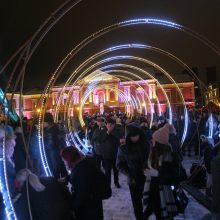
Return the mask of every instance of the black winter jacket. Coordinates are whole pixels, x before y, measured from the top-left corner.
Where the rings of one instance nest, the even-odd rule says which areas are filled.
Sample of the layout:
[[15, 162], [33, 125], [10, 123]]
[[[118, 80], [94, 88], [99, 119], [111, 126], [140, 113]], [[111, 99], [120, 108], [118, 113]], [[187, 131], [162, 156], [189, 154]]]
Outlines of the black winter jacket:
[[71, 176], [72, 188], [73, 191], [72, 196], [72, 203], [77, 219], [78, 220], [101, 220], [103, 219], [103, 215], [102, 200], [96, 197], [96, 195], [94, 192], [94, 171], [96, 168], [95, 162], [94, 162], [93, 158], [87, 157], [86, 158], [79, 162], [76, 166], [72, 172]]
[[101, 142], [103, 146], [103, 158], [109, 160], [116, 160], [117, 156], [118, 148], [120, 144], [120, 138], [122, 138], [122, 136], [121, 129], [119, 129], [115, 127], [111, 133], [109, 135], [105, 129], [102, 133], [101, 136]]
[[[69, 192], [64, 186], [59, 183], [53, 178], [50, 177], [40, 178], [41, 183], [46, 187], [44, 191], [40, 192], [35, 191], [29, 184], [29, 196], [31, 208], [32, 215], [34, 220], [64, 220], [62, 219], [69, 220], [73, 220], [71, 206], [71, 197]], [[22, 194], [21, 198], [15, 203], [16, 212], [18, 219], [26, 220], [30, 220], [28, 208], [27, 192], [26, 187], [26, 183], [23, 187], [21, 192]]]
[[45, 150], [49, 166], [51, 171], [54, 176], [54, 177], [58, 178], [59, 176], [62, 165], [62, 161], [60, 155], [60, 145], [59, 134], [59, 130], [56, 124], [53, 125], [48, 127], [47, 126], [44, 130], [44, 142]]
[[144, 168], [146, 168], [147, 164], [148, 157], [149, 151], [149, 144], [145, 138], [144, 135], [140, 129], [140, 140], [136, 143], [132, 143], [129, 139], [129, 134], [127, 134], [126, 142], [127, 143], [119, 147], [118, 155], [117, 156], [116, 165], [120, 172], [124, 173], [128, 177], [130, 181], [128, 182], [132, 182], [133, 180], [138, 184], [142, 184], [145, 178], [143, 172]]

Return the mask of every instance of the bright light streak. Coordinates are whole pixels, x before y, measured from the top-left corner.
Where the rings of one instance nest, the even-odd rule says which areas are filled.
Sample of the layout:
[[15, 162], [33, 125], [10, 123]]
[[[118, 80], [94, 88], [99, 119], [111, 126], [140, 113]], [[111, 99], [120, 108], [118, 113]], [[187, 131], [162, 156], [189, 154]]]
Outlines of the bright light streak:
[[12, 220], [17, 220], [16, 213], [15, 213], [11, 198], [10, 194], [9, 185], [8, 187], [7, 172], [6, 162], [5, 151], [5, 138], [4, 136], [3, 141], [2, 146], [1, 145], [0, 147], [2, 147], [2, 153], [1, 151], [0, 158], [0, 189], [3, 199], [4, 204], [5, 206], [5, 210], [7, 217], [7, 219]]
[[214, 127], [213, 123], [214, 125], [213, 120], [213, 115], [214, 114], [210, 113], [208, 121], [209, 129], [209, 137], [212, 138], [213, 136], [213, 128]]

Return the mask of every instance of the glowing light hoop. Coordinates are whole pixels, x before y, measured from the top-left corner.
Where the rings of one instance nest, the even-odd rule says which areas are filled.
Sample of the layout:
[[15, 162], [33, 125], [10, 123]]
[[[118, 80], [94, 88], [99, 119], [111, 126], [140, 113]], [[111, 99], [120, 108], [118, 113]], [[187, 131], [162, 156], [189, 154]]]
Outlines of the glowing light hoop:
[[[85, 39], [72, 50], [71, 51], [62, 61], [54, 73], [51, 78], [53, 82], [54, 83], [48, 83], [47, 87], [49, 87], [53, 85], [57, 78], [60, 74], [64, 67], [67, 63], [75, 54], [92, 41], [101, 36], [113, 30], [124, 26], [142, 24], [152, 24], [161, 25], [183, 31], [185, 33], [199, 40], [214, 51], [217, 55], [220, 55], [220, 51], [218, 47], [213, 43], [201, 35], [194, 31], [190, 29], [172, 22], [156, 19], [146, 18], [144, 19], [135, 19], [127, 21], [120, 22], [107, 27], [100, 30], [91, 35]], [[47, 93], [47, 89], [46, 91], [45, 95]], [[185, 118], [188, 118], [188, 114], [187, 117]]]

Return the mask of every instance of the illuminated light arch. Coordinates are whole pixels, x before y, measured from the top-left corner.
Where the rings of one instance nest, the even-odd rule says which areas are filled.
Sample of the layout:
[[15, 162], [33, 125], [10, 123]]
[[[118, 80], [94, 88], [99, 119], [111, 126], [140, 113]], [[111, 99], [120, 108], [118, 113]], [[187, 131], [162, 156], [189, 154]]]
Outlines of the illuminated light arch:
[[180, 30], [197, 39], [204, 43], [207, 46], [211, 49], [218, 55], [220, 55], [220, 49], [213, 43], [203, 36], [196, 32], [190, 29], [176, 23], [158, 19], [146, 18], [142, 18], [144, 19], [135, 19], [121, 22], [111, 25], [100, 30], [94, 33], [82, 41], [72, 50], [68, 54], [62, 61], [56, 70], [52, 77], [53, 77], [55, 81], [56, 79], [67, 64], [72, 58], [75, 55], [83, 48], [88, 44], [99, 37], [116, 29], [126, 26], [142, 24], [151, 24], [160, 25], [173, 28], [179, 30]]
[[[180, 30], [197, 39], [204, 43], [204, 44], [210, 48], [219, 55], [220, 55], [220, 51], [218, 47], [210, 41], [201, 35], [194, 31], [190, 29], [172, 22], [156, 19], [146, 18], [144, 19], [136, 19], [128, 21], [117, 23], [102, 29], [96, 32], [85, 39], [72, 50], [71, 51], [62, 61], [51, 78], [53, 82], [52, 83], [48, 83], [48, 87], [52, 86], [61, 72], [67, 64], [72, 58], [75, 55], [84, 47], [91, 42], [101, 36], [113, 30], [124, 26], [140, 24], [153, 24], [165, 26]], [[188, 120], [188, 116], [187, 114], [186, 120]], [[46, 92], [47, 94], [47, 89]]]
[[[174, 23], [156, 19], [136, 19], [129, 21], [121, 22], [115, 25], [115, 29], [116, 28], [117, 28], [124, 25], [125, 26], [135, 24], [142, 24], [140, 23], [147, 24], [151, 24], [164, 25], [168, 27], [173, 27], [171, 28], [179, 29], [184, 26], [178, 26], [178, 25]], [[78, 45], [77, 46], [75, 49], [75, 51], [79, 51], [79, 47], [83, 45], [83, 43], [90, 39], [90, 38], [94, 40], [95, 39], [99, 36], [103, 35], [105, 31], [105, 33], [110, 32], [110, 28], [108, 27], [107, 27], [95, 33], [86, 39]], [[198, 37], [196, 38], [203, 42], [207, 45], [211, 47], [212, 49], [216, 51], [219, 56], [219, 49], [212, 45], [210, 46], [210, 42], [205, 38], [201, 36], [202, 38], [202, 40]], [[51, 82], [48, 83], [49, 87], [48, 86], [44, 93], [45, 94], [49, 93], [48, 92], [48, 89], [54, 82], [59, 74], [58, 73], [56, 77], [57, 70], [55, 74], [53, 74]], [[195, 37], [196, 36], [200, 36], [196, 32], [190, 31], [187, 29], [184, 30], [187, 31], [187, 33]], [[70, 53], [68, 54], [68, 58], [73, 55], [74, 50]], [[62, 70], [62, 69], [60, 69], [61, 65], [65, 63], [63, 62], [58, 66], [59, 70]], [[114, 26], [114, 25], [112, 26], [113, 28]], [[85, 43], [84, 47], [86, 45]], [[39, 123], [41, 123], [40, 120]], [[182, 30], [183, 32], [183, 29], [181, 29]], [[90, 42], [92, 41], [91, 39]], [[75, 52], [74, 55], [76, 54]], [[63, 68], [63, 66], [61, 67]]]
[[[85, 39], [72, 50], [68, 54], [62, 61], [51, 78], [53, 78], [53, 83], [57, 78], [66, 65], [71, 59], [72, 57], [78, 53], [81, 49], [94, 40], [103, 35], [111, 31], [124, 26], [142, 24], [152, 24], [165, 26], [180, 30], [197, 39], [204, 43], [207, 46], [211, 49], [218, 55], [220, 55], [220, 51], [218, 47], [213, 43], [206, 38], [194, 31], [181, 25], [171, 22], [158, 19], [145, 18], [141, 19], [135, 19], [121, 22], [111, 25], [100, 30], [94, 33]], [[47, 86], [51, 86], [49, 82]]]

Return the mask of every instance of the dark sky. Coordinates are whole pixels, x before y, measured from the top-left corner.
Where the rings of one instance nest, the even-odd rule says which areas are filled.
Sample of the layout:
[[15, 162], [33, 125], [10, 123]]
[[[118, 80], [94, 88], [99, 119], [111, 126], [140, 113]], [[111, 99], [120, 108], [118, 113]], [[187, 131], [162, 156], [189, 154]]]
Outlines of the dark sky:
[[[154, 18], [172, 21], [187, 27], [203, 35], [220, 47], [220, 0], [214, 0], [209, 1], [201, 0], [187, 0], [183, 1], [163, 0], [83, 0], [60, 20], [47, 35], [41, 43], [28, 64], [25, 77], [25, 87], [44, 87], [51, 75], [63, 58], [70, 50], [84, 39], [94, 32], [109, 25], [126, 20], [138, 18]], [[119, 29], [107, 34], [91, 43], [76, 56], [74, 58], [65, 70], [63, 78], [70, 74], [71, 71], [85, 59], [94, 53], [111, 46], [128, 43], [139, 43], [151, 45], [168, 51], [174, 54], [183, 60], [191, 67], [197, 66], [202, 73], [207, 66], [217, 66], [217, 70], [220, 75], [219, 63], [220, 58], [203, 44], [196, 40], [179, 31], [155, 25], [139, 25]], [[8, 0], [0, 3], [0, 23], [1, 27], [0, 38], [0, 65], [3, 65], [7, 60], [27, 39], [31, 37], [42, 23], [64, 0], [40, 0], [36, 1], [24, 0]], [[118, 55], [135, 55], [150, 59], [171, 72], [181, 71], [165, 57], [148, 51], [131, 50], [125, 50], [115, 53]], [[0, 75], [0, 83], [3, 84], [4, 80], [9, 77], [12, 66], [4, 73], [6, 76]], [[107, 56], [113, 56], [113, 53]]]

